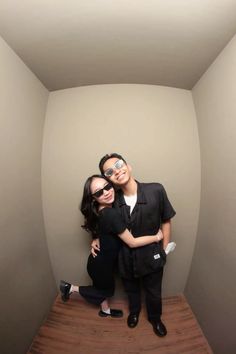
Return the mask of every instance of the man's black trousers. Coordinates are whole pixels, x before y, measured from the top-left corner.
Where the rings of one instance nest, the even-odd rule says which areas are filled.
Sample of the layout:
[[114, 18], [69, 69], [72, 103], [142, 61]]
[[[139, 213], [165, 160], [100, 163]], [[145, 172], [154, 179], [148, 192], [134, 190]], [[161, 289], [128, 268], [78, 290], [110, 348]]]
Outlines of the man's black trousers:
[[142, 298], [141, 299], [142, 288], [144, 289], [145, 295], [146, 306], [148, 318], [149, 321], [159, 321], [161, 317], [162, 313], [162, 302], [161, 293], [163, 273], [163, 268], [159, 268], [158, 271], [148, 274], [140, 278], [125, 279], [125, 278], [122, 279], [126, 293], [127, 293], [129, 302], [129, 309], [130, 313], [135, 314], [139, 314], [141, 310], [141, 306]]

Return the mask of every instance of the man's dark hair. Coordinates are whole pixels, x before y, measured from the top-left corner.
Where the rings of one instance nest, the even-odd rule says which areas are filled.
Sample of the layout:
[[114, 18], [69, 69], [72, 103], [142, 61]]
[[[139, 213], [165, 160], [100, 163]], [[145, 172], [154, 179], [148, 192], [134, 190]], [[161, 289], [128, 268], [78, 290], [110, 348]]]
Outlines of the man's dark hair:
[[110, 153], [112, 154], [107, 154], [101, 158], [100, 162], [99, 163], [99, 168], [101, 173], [104, 174], [103, 167], [106, 161], [111, 158], [115, 158], [120, 159], [124, 161], [126, 163], [125, 159], [120, 155], [116, 153]]

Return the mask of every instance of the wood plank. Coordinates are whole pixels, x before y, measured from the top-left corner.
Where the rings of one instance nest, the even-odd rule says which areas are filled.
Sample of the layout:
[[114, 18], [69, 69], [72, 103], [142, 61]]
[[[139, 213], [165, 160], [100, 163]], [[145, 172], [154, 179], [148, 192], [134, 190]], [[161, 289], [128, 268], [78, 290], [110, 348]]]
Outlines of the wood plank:
[[73, 294], [67, 303], [63, 303], [58, 295], [46, 321], [41, 327], [34, 339], [28, 354], [57, 354], [61, 353], [80, 354], [137, 354], [141, 353], [148, 354], [156, 353], [165, 354], [213, 354], [184, 296], [177, 296], [164, 298], [163, 303], [163, 321], [167, 327], [168, 333], [166, 337], [162, 338], [157, 337], [153, 332], [151, 324], [147, 320], [145, 307], [144, 305], [140, 315], [138, 327], [132, 329], [128, 328], [126, 322], [128, 314], [127, 302], [123, 299], [119, 300], [116, 299], [112, 300], [112, 308], [122, 308], [124, 312], [124, 317], [116, 319], [112, 318], [102, 318], [98, 316], [98, 308], [95, 307], [83, 301], [78, 294]]

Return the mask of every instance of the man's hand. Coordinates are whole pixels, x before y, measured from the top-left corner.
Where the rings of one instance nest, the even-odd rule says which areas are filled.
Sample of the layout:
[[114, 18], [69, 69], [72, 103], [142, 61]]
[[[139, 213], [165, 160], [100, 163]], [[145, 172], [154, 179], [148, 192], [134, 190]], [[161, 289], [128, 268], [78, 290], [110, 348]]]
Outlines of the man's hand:
[[91, 244], [91, 253], [94, 258], [97, 256], [97, 252], [101, 251], [100, 250], [100, 242], [99, 238], [95, 239], [94, 239]]
[[170, 220], [166, 221], [166, 222], [162, 224], [163, 241], [163, 249], [165, 250], [167, 246], [170, 241], [171, 231], [171, 221]]

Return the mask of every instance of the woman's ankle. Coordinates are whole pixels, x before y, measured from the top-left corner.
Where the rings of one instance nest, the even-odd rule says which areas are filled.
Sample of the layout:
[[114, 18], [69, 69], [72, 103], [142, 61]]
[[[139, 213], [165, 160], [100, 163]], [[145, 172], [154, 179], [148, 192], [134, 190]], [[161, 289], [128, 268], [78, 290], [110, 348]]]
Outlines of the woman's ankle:
[[75, 285], [72, 284], [71, 287], [70, 292], [79, 292], [79, 286]]

